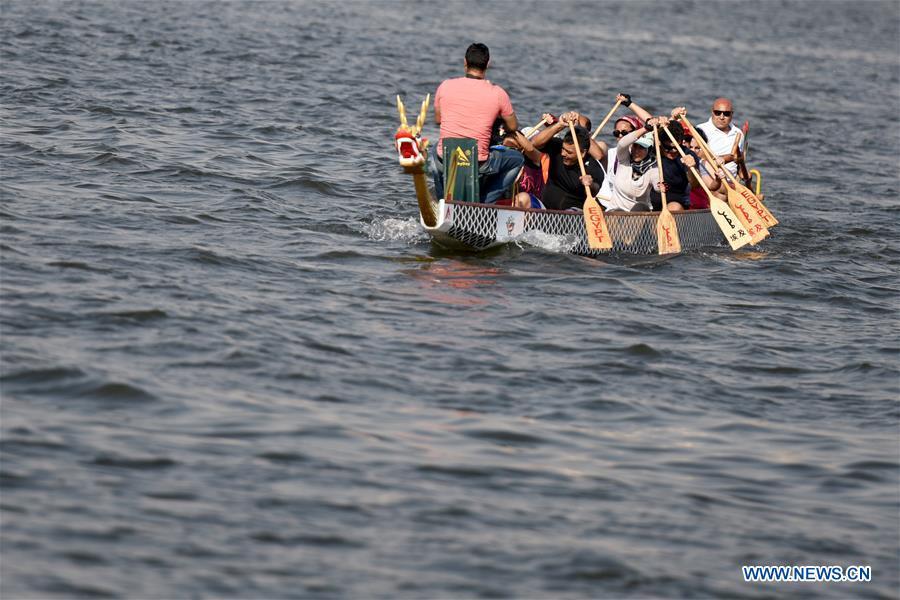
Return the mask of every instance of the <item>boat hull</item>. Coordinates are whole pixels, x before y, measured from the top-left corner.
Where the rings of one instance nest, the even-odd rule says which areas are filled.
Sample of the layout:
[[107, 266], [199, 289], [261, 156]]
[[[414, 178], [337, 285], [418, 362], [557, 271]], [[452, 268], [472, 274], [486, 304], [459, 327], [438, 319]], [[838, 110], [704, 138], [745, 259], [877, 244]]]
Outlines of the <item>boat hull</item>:
[[[570, 253], [586, 256], [597, 256], [613, 254], [649, 255], [659, 253], [656, 226], [659, 212], [604, 213], [614, 247], [608, 251], [589, 248], [582, 212], [527, 209], [442, 200], [436, 202], [432, 199], [432, 215], [436, 217], [436, 223], [429, 225], [424, 218], [419, 218], [423, 228], [430, 233], [436, 243], [449, 248], [473, 251], [480, 251], [509, 243], [531, 232], [559, 237]], [[683, 251], [719, 246], [727, 241], [709, 210], [691, 210], [674, 214]]]
[[[657, 228], [658, 212], [608, 212], [604, 214], [612, 244], [610, 249], [593, 249], [589, 246], [584, 215], [579, 211], [536, 210], [467, 202], [436, 200], [428, 185], [425, 170], [427, 141], [420, 138], [430, 97], [423, 102], [416, 124], [411, 127], [407, 120], [404, 106], [398, 95], [397, 101], [401, 125], [394, 137], [399, 163], [405, 172], [413, 177], [421, 225], [438, 244], [455, 249], [482, 251], [514, 241], [532, 232], [557, 238], [561, 247], [574, 254], [592, 256], [615, 254], [632, 255], [658, 254]], [[683, 251], [719, 246], [726, 240], [712, 213], [707, 209], [673, 213]]]

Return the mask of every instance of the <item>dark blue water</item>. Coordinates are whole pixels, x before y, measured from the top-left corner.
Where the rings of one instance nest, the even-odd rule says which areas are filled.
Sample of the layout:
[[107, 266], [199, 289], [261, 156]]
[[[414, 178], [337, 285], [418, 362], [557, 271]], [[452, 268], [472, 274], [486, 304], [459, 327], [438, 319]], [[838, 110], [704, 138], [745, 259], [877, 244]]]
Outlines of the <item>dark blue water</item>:
[[[900, 280], [900, 160], [900, 6], [895, 2], [642, 3], [30, 2], [0, 2], [0, 293], [0, 417], [0, 594], [4, 598], [848, 598], [897, 598], [900, 584]], [[434, 248], [418, 226], [412, 183], [395, 164], [396, 93], [415, 106], [445, 78], [460, 75], [463, 50], [473, 39], [489, 44], [494, 58], [490, 77], [507, 88], [522, 122], [535, 123], [544, 111], [580, 110], [599, 121], [621, 89], [657, 113], [682, 103], [701, 122], [716, 95], [734, 98], [737, 123], [750, 120], [751, 166], [761, 169], [768, 206], [782, 222], [758, 248], [687, 253], [666, 261], [599, 261], [566, 255], [549, 240], [530, 240], [479, 256]], [[869, 565], [869, 583], [745, 583], [741, 565]]]

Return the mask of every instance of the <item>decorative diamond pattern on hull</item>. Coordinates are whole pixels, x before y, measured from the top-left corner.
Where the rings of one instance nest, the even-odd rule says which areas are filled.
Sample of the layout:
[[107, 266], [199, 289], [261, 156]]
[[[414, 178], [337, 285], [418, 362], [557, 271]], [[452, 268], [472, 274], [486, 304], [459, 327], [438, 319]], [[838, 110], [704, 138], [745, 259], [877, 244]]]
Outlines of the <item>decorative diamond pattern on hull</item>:
[[[612, 251], [593, 250], [589, 248], [582, 214], [573, 212], [526, 210], [450, 201], [445, 204], [441, 222], [434, 228], [428, 228], [439, 243], [476, 250], [481, 250], [506, 243], [511, 238], [498, 235], [499, 218], [503, 216], [511, 223], [515, 221], [515, 234], [537, 231], [554, 236], [563, 236], [574, 241], [571, 253], [588, 256], [597, 256], [605, 254], [658, 254], [656, 223], [659, 213], [606, 213], [605, 215], [613, 245]], [[721, 245], [725, 239], [708, 209], [674, 213], [683, 251]], [[436, 203], [435, 213], [440, 209]]]

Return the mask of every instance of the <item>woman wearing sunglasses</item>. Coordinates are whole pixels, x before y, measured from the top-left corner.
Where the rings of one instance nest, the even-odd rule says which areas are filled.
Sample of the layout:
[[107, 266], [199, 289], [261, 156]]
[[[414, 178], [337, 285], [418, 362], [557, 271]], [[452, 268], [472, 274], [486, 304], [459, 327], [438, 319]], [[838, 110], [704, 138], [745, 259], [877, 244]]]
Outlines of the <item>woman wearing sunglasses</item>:
[[600, 193], [604, 197], [612, 197], [613, 193], [612, 188], [618, 164], [617, 159], [616, 147], [621, 138], [638, 129], [643, 128], [645, 121], [652, 117], [650, 113], [634, 102], [628, 94], [620, 93], [616, 99], [632, 111], [634, 115], [624, 115], [617, 118], [613, 125], [612, 135], [615, 140], [610, 151], [604, 142], [597, 142], [604, 151], [604, 156], [598, 158], [606, 174]]
[[709, 141], [709, 145], [713, 153], [722, 158], [726, 163], [726, 167], [733, 175], [737, 175], [738, 167], [734, 161], [736, 157], [731, 153], [736, 141], [740, 140], [741, 145], [743, 142], [741, 130], [732, 124], [734, 110], [732, 101], [727, 98], [721, 97], [713, 101], [711, 116], [709, 120], [696, 127], [705, 133]]
[[659, 191], [660, 185], [654, 149], [653, 125], [665, 126], [668, 122], [668, 117], [651, 117], [640, 127], [621, 137], [613, 154], [616, 163], [614, 175], [607, 177], [613, 180], [610, 196], [600, 199], [601, 203], [607, 210], [630, 211], [651, 211], [651, 191]]

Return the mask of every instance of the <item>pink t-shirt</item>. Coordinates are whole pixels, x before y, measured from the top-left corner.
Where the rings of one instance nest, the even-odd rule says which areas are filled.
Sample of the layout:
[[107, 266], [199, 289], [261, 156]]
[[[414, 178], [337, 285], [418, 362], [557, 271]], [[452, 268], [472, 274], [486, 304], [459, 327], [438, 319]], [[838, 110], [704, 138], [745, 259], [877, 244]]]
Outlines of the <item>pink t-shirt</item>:
[[460, 137], [477, 139], [479, 149], [478, 158], [480, 162], [488, 159], [492, 126], [498, 116], [511, 116], [514, 111], [506, 90], [486, 80], [461, 77], [446, 80], [440, 84], [435, 95], [434, 107], [441, 111], [440, 137], [437, 152], [442, 153], [442, 139], [447, 138]]

